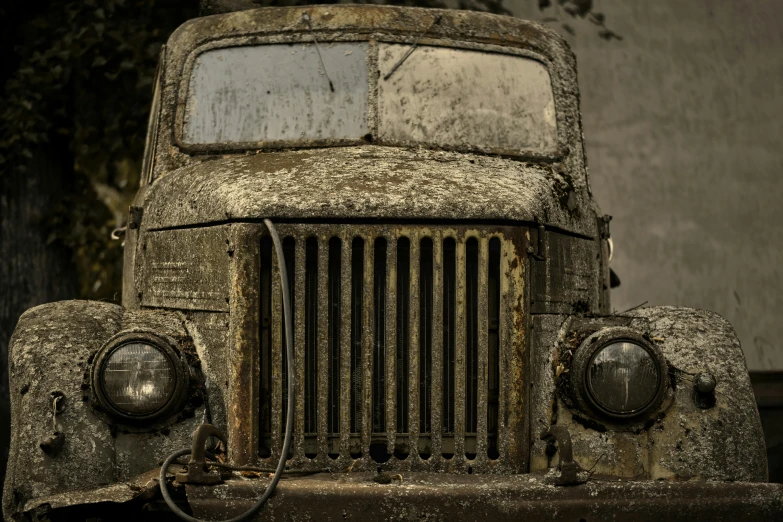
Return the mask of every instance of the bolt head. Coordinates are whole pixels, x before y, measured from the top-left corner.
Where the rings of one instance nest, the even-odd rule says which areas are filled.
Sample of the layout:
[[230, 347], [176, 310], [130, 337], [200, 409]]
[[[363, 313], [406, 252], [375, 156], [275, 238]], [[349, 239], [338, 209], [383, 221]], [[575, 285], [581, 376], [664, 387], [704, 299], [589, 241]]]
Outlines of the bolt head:
[[717, 382], [715, 377], [711, 373], [707, 372], [704, 372], [697, 374], [694, 380], [694, 386], [697, 392], [702, 393], [709, 393], [713, 392], [716, 386]]

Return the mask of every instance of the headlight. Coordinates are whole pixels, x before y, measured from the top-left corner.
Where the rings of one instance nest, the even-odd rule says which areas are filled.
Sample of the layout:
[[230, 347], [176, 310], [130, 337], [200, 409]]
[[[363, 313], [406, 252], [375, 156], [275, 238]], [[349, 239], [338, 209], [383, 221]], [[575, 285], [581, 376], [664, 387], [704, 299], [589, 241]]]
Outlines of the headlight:
[[641, 414], [658, 405], [666, 387], [666, 366], [662, 355], [656, 347], [633, 332], [623, 328], [610, 328], [588, 337], [577, 350], [574, 356], [573, 378], [576, 392], [587, 406], [605, 415], [616, 417], [633, 417]]
[[186, 376], [178, 354], [167, 342], [156, 336], [148, 334], [126, 334], [109, 342], [99, 353], [94, 363], [92, 381], [94, 391], [99, 401], [104, 408], [115, 415], [130, 420], [147, 420], [158, 417], [172, 410], [172, 406], [180, 402], [182, 391], [187, 387]]

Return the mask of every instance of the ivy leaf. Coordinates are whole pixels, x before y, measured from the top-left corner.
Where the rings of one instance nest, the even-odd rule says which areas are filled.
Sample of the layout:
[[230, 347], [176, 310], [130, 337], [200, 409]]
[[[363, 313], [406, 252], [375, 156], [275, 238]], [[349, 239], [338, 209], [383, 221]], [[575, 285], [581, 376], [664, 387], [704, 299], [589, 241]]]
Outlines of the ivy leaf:
[[593, 23], [597, 25], [603, 25], [605, 19], [605, 15], [602, 13], [590, 13], [589, 17], [588, 15], [588, 20]]
[[610, 42], [613, 38], [619, 41], [623, 39], [622, 36], [606, 28], [604, 28], [598, 32], [599, 37]]
[[584, 17], [589, 13], [592, 8], [592, 0], [567, 0], [563, 5], [564, 10], [572, 16]]
[[575, 35], [575, 31], [574, 30], [569, 24], [563, 23], [562, 26], [563, 29], [572, 36]]

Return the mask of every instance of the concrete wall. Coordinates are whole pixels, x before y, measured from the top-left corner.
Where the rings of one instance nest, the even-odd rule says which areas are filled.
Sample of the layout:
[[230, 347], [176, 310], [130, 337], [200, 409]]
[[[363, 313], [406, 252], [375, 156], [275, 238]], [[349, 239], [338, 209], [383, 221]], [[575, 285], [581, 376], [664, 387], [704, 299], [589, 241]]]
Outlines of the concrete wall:
[[[614, 309], [623, 310], [647, 301], [650, 305], [669, 304], [711, 309], [730, 320], [739, 334], [750, 370], [783, 369], [783, 133], [783, 0], [594, 0], [595, 11], [605, 13], [607, 26], [623, 36], [623, 41], [604, 41], [591, 23], [566, 17], [576, 34], [570, 37], [554, 23], [549, 24], [567, 37], [578, 59], [585, 139], [593, 191], [604, 212], [614, 216], [611, 229], [616, 249], [612, 266], [623, 282], [612, 294]], [[543, 18], [535, 0], [511, 0], [506, 3], [516, 16], [535, 20]]]

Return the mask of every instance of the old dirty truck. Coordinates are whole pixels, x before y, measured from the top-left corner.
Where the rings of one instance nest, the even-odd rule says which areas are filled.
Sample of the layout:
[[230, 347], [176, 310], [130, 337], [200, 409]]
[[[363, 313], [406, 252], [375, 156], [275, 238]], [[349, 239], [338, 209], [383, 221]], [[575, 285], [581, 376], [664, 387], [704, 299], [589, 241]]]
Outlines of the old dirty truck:
[[585, 163], [574, 56], [559, 35], [536, 23], [482, 13], [371, 6], [237, 9], [189, 21], [172, 35], [161, 54], [140, 191], [130, 209], [126, 233], [122, 303], [67, 301], [36, 306], [21, 317], [10, 347], [12, 446], [2, 510], [9, 520], [223, 519], [242, 516], [272, 520], [753, 520], [783, 520], [782, 485], [768, 484], [764, 440], [740, 345], [731, 325], [711, 311], [649, 306], [618, 314], [609, 305], [611, 243], [608, 222], [592, 199]]

